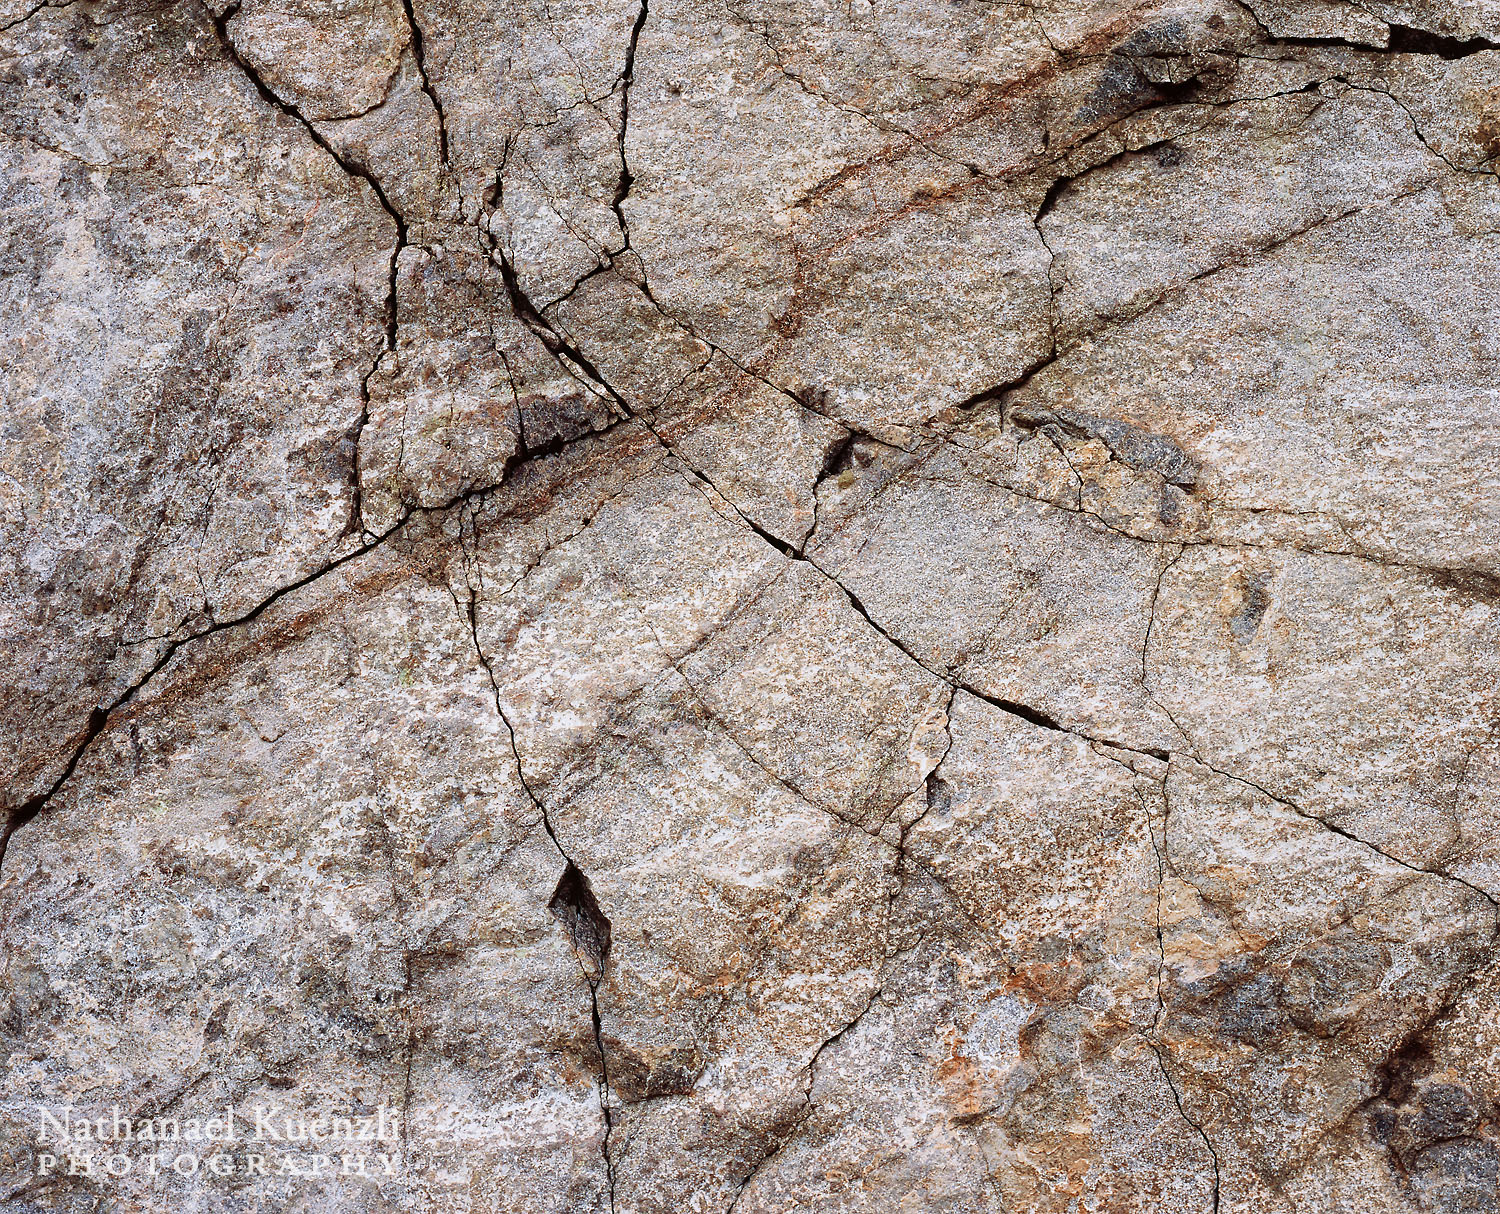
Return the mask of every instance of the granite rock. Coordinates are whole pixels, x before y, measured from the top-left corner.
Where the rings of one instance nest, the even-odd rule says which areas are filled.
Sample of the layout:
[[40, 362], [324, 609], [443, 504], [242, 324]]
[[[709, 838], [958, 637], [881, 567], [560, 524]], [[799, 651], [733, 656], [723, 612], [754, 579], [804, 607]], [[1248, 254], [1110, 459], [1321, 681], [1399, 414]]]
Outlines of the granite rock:
[[1500, 5], [1409, 0], [1042, 0], [1030, 3], [510, 0], [0, 0], [0, 351], [0, 621], [4, 810], [0, 839], [0, 1210], [652, 1214], [1480, 1211], [1500, 1202]]

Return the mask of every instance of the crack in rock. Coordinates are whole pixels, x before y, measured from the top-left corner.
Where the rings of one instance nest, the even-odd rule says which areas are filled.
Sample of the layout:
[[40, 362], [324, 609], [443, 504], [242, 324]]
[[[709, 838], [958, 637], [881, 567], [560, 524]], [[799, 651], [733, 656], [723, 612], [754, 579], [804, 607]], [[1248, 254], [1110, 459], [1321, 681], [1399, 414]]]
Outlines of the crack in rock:
[[[398, 1175], [277, 1178], [273, 1201], [296, 1207], [373, 1182], [393, 1209], [522, 1212], [798, 1209], [1490, 1208], [1496, 1204], [1494, 966], [1500, 572], [1489, 470], [1500, 456], [1495, 397], [1498, 32], [1470, 11], [1280, 0], [763, 10], [747, 3], [465, 13], [415, 2], [137, 9], [15, 0], [0, 26], [7, 165], [0, 234], [11, 265], [0, 326], [13, 393], [0, 472], [10, 692], [0, 710], [21, 771], [1, 821], [11, 1106], [187, 1119], [272, 1099], [322, 1114], [390, 1107], [400, 1114]], [[222, 1197], [212, 1176], [34, 1176], [45, 1145], [17, 1121], [7, 1203], [75, 1198], [156, 1213]], [[227, 1191], [264, 1203], [271, 1184], [239, 1175]]]

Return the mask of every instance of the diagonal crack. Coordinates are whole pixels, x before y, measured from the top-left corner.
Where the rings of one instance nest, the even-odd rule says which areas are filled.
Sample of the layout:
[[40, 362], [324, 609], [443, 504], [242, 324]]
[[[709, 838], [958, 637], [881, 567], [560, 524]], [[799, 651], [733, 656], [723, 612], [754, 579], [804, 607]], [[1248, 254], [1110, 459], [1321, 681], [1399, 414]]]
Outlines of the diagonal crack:
[[1099, 338], [1136, 321], [1192, 287], [1228, 269], [1241, 267], [1323, 227], [1337, 223], [1371, 209], [1394, 204], [1432, 187], [1428, 182], [1401, 193], [1327, 214], [1286, 234], [1272, 238], [1167, 287], [1139, 305], [1098, 317], [1102, 323], [1093, 326], [1063, 346], [1055, 343], [1050, 351], [1034, 360], [1012, 379], [981, 390], [958, 402], [956, 407], [965, 410], [1002, 399], [1026, 388], [1040, 373], [1081, 347], [1096, 342]]
[[548, 352], [568, 374], [581, 381], [590, 392], [611, 402], [618, 413], [626, 417], [634, 416], [623, 397], [611, 386], [591, 360], [548, 320], [544, 312], [536, 307], [521, 284], [514, 265], [490, 227], [490, 221], [503, 205], [503, 181], [505, 166], [503, 162], [496, 170], [494, 182], [487, 192], [478, 231], [481, 248], [487, 258], [499, 271], [514, 314], [541, 342]]
[[1464, 878], [1440, 868], [1411, 863], [1330, 820], [1303, 807], [1287, 798], [1277, 795], [1259, 783], [1216, 767], [1196, 755], [1192, 755], [1193, 760], [1219, 776], [1250, 788], [1304, 819], [1320, 825], [1331, 832], [1368, 849], [1397, 865], [1414, 872], [1437, 877], [1462, 885], [1488, 902], [1495, 917], [1494, 936], [1500, 940], [1500, 899]]
[[1202, 1142], [1209, 1154], [1212, 1163], [1213, 1177], [1211, 1195], [1211, 1211], [1216, 1214], [1220, 1211], [1222, 1181], [1220, 1157], [1213, 1143], [1201, 1123], [1189, 1113], [1183, 1102], [1181, 1094], [1168, 1066], [1167, 1055], [1164, 1045], [1148, 1034], [1147, 1041], [1157, 1059], [1160, 1072], [1170, 1091], [1180, 1116]]
[[366, 533], [358, 545], [307, 573], [279, 587], [240, 615], [213, 620], [207, 627], [169, 640], [153, 664], [113, 700], [92, 709], [77, 743], [69, 753], [63, 770], [46, 789], [20, 803], [0, 807], [6, 821], [0, 827], [0, 869], [12, 834], [39, 815], [70, 780], [85, 754], [106, 730], [118, 711], [132, 703], [140, 693], [186, 646], [220, 632], [251, 623], [282, 599], [316, 582], [346, 564], [377, 549], [418, 518], [439, 516], [489, 495], [522, 466], [554, 457], [578, 444], [593, 440], [613, 429], [614, 425], [566, 439], [557, 439], [519, 453], [508, 460], [495, 484], [471, 488], [436, 506], [408, 505], [400, 517], [386, 530], [377, 534]]
[[404, 526], [412, 516], [409, 512], [379, 536], [368, 537], [356, 547], [309, 573], [279, 588], [240, 615], [219, 620], [200, 630], [174, 639], [166, 644], [154, 663], [135, 681], [106, 705], [97, 705], [90, 713], [80, 740], [71, 752], [64, 768], [49, 787], [21, 803], [6, 809], [7, 818], [0, 836], [0, 863], [2, 867], [9, 841], [16, 831], [36, 817], [71, 778], [84, 755], [107, 727], [112, 716], [135, 699], [146, 686], [186, 645], [217, 633], [252, 622], [281, 599], [315, 582], [349, 562], [377, 548]]
[[857, 1027], [883, 995], [883, 988], [877, 986], [868, 998], [864, 1006], [854, 1017], [817, 1046], [807, 1064], [807, 1080], [804, 1091], [802, 1107], [782, 1134], [774, 1139], [770, 1148], [764, 1152], [737, 1186], [730, 1204], [724, 1214], [734, 1214], [748, 1187], [755, 1177], [793, 1141], [810, 1120], [817, 1109], [817, 1102], [811, 1097], [816, 1081], [816, 1067], [824, 1052]]
[[[778, 539], [750, 520], [704, 476], [697, 474], [718, 494], [750, 530], [789, 559], [805, 562], [841, 591], [855, 611], [882, 637], [912, 661], [948, 685], [964, 691], [1012, 716], [1043, 728], [1072, 735], [1088, 742], [1169, 762], [1173, 752], [1157, 748], [1132, 746], [1115, 740], [1097, 737], [1062, 723], [1034, 707], [995, 697], [955, 677], [951, 671], [940, 670], [922, 658], [906, 643], [878, 622], [857, 595], [805, 553]], [[1195, 762], [1223, 777], [1245, 784], [1308, 820], [1379, 853], [1392, 862], [1414, 871], [1459, 883], [1488, 901], [1496, 913], [1496, 935], [1500, 938], [1500, 900], [1467, 880], [1442, 869], [1417, 865], [1401, 859], [1331, 821], [1272, 793], [1250, 780], [1216, 768], [1196, 754], [1188, 754]]]
[[80, 0], [69, 0], [65, 3], [59, 4], [52, 3], [48, 0], [41, 0], [15, 19], [0, 25], [0, 34], [17, 28], [29, 21], [39, 13], [46, 9], [63, 10]]

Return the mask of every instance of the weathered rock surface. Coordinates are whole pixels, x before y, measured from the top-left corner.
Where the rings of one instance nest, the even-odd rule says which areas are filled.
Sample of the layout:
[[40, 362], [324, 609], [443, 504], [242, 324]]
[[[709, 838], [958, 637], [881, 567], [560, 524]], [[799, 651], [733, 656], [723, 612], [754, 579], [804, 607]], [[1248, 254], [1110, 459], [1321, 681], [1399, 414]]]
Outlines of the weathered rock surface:
[[[1040, 0], [1028, 4], [368, 0], [0, 0], [0, 555], [0, 758], [7, 816], [0, 848], [0, 1209], [10, 1211], [963, 1212], [1449, 1212], [1500, 1210], [1500, 3], [1423, 0]], [[179, 1143], [87, 1143], [58, 1164], [40, 1115], [189, 1120], [261, 1108], [312, 1118], [394, 1112], [400, 1127], [365, 1169], [317, 1165], [307, 1142]]]

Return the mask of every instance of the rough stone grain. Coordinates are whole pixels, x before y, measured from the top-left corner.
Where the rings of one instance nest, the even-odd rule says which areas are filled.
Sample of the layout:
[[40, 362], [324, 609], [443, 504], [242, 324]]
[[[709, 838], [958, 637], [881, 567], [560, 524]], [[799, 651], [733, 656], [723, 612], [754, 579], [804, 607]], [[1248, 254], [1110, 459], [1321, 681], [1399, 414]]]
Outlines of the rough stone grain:
[[[1493, 0], [1035, 0], [1024, 3], [735, 0], [0, 0], [0, 655], [0, 946], [0, 1211], [574, 1214], [1189, 1214], [1456, 1214], [1500, 1209], [1500, 12]], [[42, 1115], [253, 1122], [258, 1107], [284, 1117], [395, 1117], [362, 1170], [301, 1141], [83, 1144], [60, 1166]]]

